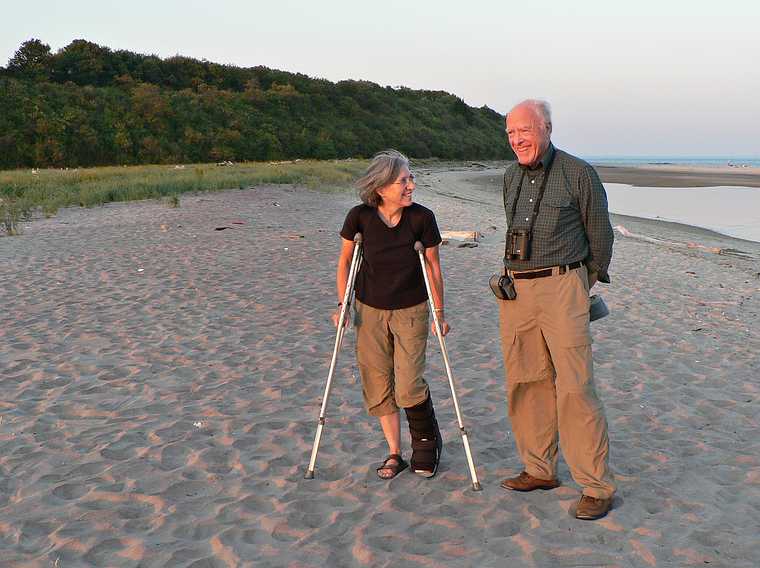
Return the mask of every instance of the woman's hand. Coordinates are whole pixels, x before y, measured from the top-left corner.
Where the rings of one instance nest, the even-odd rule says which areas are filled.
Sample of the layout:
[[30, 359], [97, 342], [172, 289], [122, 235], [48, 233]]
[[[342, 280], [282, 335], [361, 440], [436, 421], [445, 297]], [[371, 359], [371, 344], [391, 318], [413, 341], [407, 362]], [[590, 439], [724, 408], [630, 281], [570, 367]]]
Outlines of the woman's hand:
[[[438, 319], [440, 325], [443, 337], [447, 335], [451, 329], [449, 325], [440, 315]], [[431, 322], [431, 330], [434, 335], [437, 335], [435, 321]]]
[[[443, 278], [440, 265], [439, 250], [439, 245], [425, 249], [426, 268], [428, 273], [430, 286], [429, 291], [431, 295], [431, 303], [440, 325], [442, 335], [445, 336], [450, 331], [450, 327], [445, 320], [444, 309], [444, 289]], [[432, 334], [436, 334], [435, 324], [433, 320], [431, 324]]]
[[[338, 307], [332, 315], [331, 318], [334, 325], [337, 329], [340, 316], [340, 311], [341, 313], [342, 306], [338, 306]], [[343, 326], [347, 326], [348, 320], [349, 310], [347, 309], [344, 319]]]

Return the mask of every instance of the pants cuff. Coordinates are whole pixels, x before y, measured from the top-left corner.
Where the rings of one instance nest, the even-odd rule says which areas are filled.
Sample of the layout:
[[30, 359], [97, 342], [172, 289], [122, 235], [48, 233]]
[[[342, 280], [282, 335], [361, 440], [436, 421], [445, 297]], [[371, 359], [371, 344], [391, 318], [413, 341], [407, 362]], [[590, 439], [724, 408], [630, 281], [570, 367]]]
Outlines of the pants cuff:
[[581, 494], [598, 499], [609, 499], [614, 496], [614, 492], [611, 492], [596, 488], [584, 488]]
[[392, 402], [386, 402], [374, 407], [368, 409], [368, 415], [375, 417], [380, 417], [394, 414], [399, 412], [399, 408]]

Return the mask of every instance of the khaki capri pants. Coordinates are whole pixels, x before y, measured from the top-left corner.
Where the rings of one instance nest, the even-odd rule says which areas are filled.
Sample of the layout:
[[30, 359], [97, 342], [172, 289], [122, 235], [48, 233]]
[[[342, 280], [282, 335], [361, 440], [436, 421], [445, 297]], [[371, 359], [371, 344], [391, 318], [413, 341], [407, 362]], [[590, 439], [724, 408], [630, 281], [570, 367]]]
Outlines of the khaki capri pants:
[[362, 384], [365, 407], [370, 415], [378, 417], [396, 413], [401, 408], [408, 408], [424, 402], [429, 395], [429, 388], [423, 377], [426, 358], [426, 348], [428, 335], [429, 315], [426, 301], [408, 308], [392, 310], [377, 309], [364, 304], [357, 300], [355, 304], [356, 353]]

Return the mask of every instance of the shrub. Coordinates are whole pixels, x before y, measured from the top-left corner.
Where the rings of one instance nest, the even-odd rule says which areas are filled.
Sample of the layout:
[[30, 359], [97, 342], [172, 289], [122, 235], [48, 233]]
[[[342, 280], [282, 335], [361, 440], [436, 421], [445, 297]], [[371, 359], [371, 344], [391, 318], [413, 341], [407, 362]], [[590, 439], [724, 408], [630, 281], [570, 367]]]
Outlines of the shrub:
[[8, 236], [15, 236], [19, 235], [23, 232], [21, 224], [22, 220], [28, 220], [31, 216], [31, 209], [21, 200], [8, 197], [0, 198], [0, 227], [5, 231]]

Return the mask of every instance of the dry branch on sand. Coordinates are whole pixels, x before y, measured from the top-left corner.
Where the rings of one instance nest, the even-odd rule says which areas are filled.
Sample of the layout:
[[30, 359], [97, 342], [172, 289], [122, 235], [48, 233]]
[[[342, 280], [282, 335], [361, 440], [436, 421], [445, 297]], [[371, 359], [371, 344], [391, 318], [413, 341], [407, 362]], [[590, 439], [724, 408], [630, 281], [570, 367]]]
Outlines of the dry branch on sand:
[[661, 246], [665, 246], [673, 248], [681, 248], [694, 249], [716, 254], [732, 256], [736, 256], [744, 258], [753, 258], [748, 254], [738, 250], [730, 248], [712, 247], [693, 242], [683, 242], [673, 241], [641, 234], [631, 232], [622, 225], [617, 225], [613, 228], [624, 237], [635, 239]]

